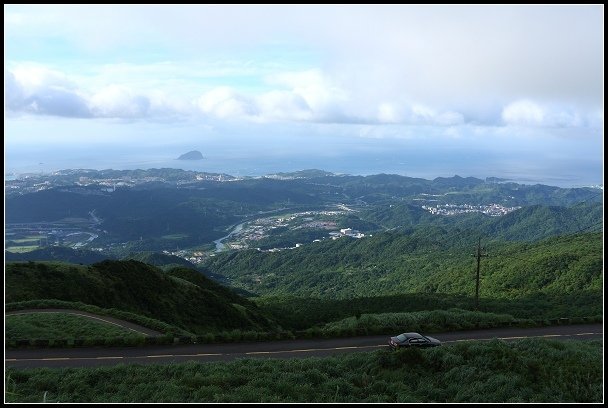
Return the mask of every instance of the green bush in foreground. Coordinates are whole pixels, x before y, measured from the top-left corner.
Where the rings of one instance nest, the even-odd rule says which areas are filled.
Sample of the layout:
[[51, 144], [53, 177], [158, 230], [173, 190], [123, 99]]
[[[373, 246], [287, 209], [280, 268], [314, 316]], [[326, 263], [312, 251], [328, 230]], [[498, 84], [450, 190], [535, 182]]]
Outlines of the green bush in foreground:
[[19, 370], [8, 367], [5, 376], [5, 398], [7, 402], [135, 402], [447, 402], [599, 402], [603, 400], [602, 384], [602, 342], [562, 341], [527, 339], [509, 343], [496, 340], [489, 342], [464, 342], [432, 349], [406, 349], [395, 352], [385, 350], [368, 353], [356, 353], [327, 358], [289, 359], [243, 359], [228, 363], [191, 363], [163, 365], [122, 365], [102, 368], [30, 369]]

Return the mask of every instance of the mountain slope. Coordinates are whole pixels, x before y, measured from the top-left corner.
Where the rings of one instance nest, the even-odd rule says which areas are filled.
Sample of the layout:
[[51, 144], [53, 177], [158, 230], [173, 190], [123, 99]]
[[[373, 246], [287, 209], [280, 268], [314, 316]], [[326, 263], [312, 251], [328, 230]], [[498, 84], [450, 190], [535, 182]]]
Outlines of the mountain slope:
[[102, 261], [109, 258], [108, 256], [95, 251], [92, 251], [84, 249], [74, 249], [67, 247], [54, 246], [50, 247], [40, 248], [32, 251], [19, 253], [13, 253], [9, 251], [5, 251], [5, 259], [7, 262], [16, 261], [59, 261], [71, 263], [86, 264], [91, 264]]
[[[351, 297], [374, 296], [408, 293], [437, 293], [474, 294], [475, 259], [471, 255], [474, 251], [478, 235], [460, 231], [449, 234], [441, 229], [433, 230], [419, 230], [412, 234], [390, 233], [377, 234], [370, 238], [356, 240], [347, 238], [310, 244], [296, 249], [274, 253], [251, 251], [229, 254], [221, 254], [205, 263], [212, 272], [226, 276], [233, 286], [263, 295], [291, 295], [343, 299]], [[600, 290], [602, 286], [602, 233], [586, 233], [552, 238], [531, 244], [494, 242], [487, 249], [491, 256], [482, 260], [482, 295], [492, 297], [517, 297], [536, 291], [551, 293], [570, 293], [587, 290]]]
[[473, 213], [454, 215], [432, 215], [418, 205], [406, 204], [382, 205], [362, 212], [360, 218], [381, 225], [386, 228], [414, 228], [418, 229], [431, 227], [457, 228], [474, 230], [485, 237], [492, 240], [525, 241], [535, 241], [555, 236], [582, 231], [586, 231], [588, 227], [602, 223], [603, 217], [603, 203], [587, 203], [570, 207], [533, 205], [521, 208], [499, 217], [493, 217], [479, 213]]
[[166, 273], [155, 267], [136, 261], [113, 261], [107, 260], [87, 267], [72, 264], [45, 262], [7, 263], [5, 270], [5, 303], [27, 300], [42, 299], [56, 299], [70, 301], [77, 301], [106, 308], [114, 308], [140, 314], [166, 322], [194, 332], [203, 333], [210, 330], [229, 330], [234, 329], [251, 330], [271, 328], [275, 325], [264, 317], [253, 303], [233, 293], [195, 271]]
[[601, 203], [590, 204], [571, 207], [543, 206], [539, 205], [521, 208], [506, 215], [492, 220], [482, 228], [484, 235], [509, 240], [533, 241], [553, 236], [575, 232], [601, 222], [603, 218], [603, 207]]
[[193, 269], [197, 267], [190, 262], [183, 258], [173, 255], [169, 255], [157, 252], [147, 251], [132, 253], [125, 257], [124, 260], [134, 260], [145, 263], [151, 265], [160, 267], [169, 266], [182, 266]]

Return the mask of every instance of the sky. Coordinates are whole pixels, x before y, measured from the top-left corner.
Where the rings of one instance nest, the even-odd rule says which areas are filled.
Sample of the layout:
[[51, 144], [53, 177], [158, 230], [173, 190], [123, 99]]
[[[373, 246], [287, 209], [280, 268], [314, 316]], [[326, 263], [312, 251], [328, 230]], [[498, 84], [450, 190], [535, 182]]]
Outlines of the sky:
[[313, 167], [352, 173], [392, 172], [431, 178], [438, 176], [509, 176], [555, 184], [603, 184], [603, 6], [554, 6], [260, 5], [146, 5], [4, 5], [5, 170], [68, 167], [144, 166], [195, 149], [227, 172], [281, 171], [290, 166]]

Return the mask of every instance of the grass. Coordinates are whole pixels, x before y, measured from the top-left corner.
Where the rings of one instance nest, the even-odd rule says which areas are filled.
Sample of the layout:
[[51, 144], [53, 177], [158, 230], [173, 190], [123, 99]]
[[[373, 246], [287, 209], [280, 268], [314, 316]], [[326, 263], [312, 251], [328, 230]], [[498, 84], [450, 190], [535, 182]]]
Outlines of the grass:
[[321, 332], [331, 335], [336, 335], [352, 333], [359, 333], [362, 329], [368, 334], [383, 334], [393, 331], [402, 331], [406, 329], [410, 331], [434, 332], [480, 328], [507, 327], [516, 324], [533, 323], [522, 319], [515, 319], [512, 315], [476, 312], [453, 308], [448, 310], [440, 310], [397, 313], [364, 314], [328, 323], [321, 327]]
[[189, 235], [185, 234], [171, 234], [167, 235], [161, 236], [161, 239], [170, 240], [175, 240], [184, 239], [189, 237]]
[[[474, 298], [469, 296], [432, 293], [405, 293], [403, 294], [344, 299], [303, 298], [293, 296], [252, 298], [263, 312], [271, 316], [285, 328], [300, 330], [341, 320], [360, 314], [372, 314], [395, 313], [458, 309], [474, 311]], [[502, 299], [480, 298], [480, 311], [497, 314], [510, 315], [517, 319], [529, 319], [540, 320], [564, 317], [577, 318], [602, 315], [603, 296], [602, 291], [586, 291], [575, 294], [548, 294], [538, 293], [516, 299]]]
[[32, 314], [14, 315], [9, 315], [5, 317], [5, 341], [8, 342], [21, 339], [44, 339], [53, 340], [60, 339], [93, 337], [98, 338], [132, 337], [137, 338], [143, 335], [115, 325], [84, 317], [65, 313], [30, 313]]
[[10, 240], [13, 242], [17, 244], [29, 243], [34, 242], [39, 242], [41, 238], [42, 239], [46, 239], [46, 236], [36, 236], [32, 237], [28, 237], [20, 239], [16, 239]]
[[39, 402], [43, 400], [61, 402], [258, 402], [268, 403], [277, 402], [369, 402], [459, 402], [464, 403], [487, 402], [503, 403], [538, 402], [601, 402], [603, 398], [602, 342], [598, 341], [560, 341], [540, 339], [526, 339], [508, 343], [498, 340], [487, 342], [466, 342], [430, 349], [406, 349], [395, 352], [384, 350], [366, 353], [355, 353], [326, 358], [288, 359], [242, 359], [227, 363], [190, 363], [162, 365], [121, 365], [101, 368], [21, 369], [7, 368], [5, 375], [5, 402]]
[[80, 302], [72, 302], [53, 299], [42, 299], [36, 300], [17, 302], [5, 303], [5, 311], [15, 311], [27, 309], [35, 309], [58, 308], [80, 310], [95, 314], [109, 316], [139, 324], [139, 325], [165, 333], [190, 334], [190, 333], [161, 321], [137, 314], [123, 311], [114, 308], [110, 309], [102, 308], [92, 305], [85, 304]]
[[[276, 330], [268, 331], [235, 329], [231, 330], [209, 330], [202, 334], [195, 334], [147, 317], [114, 309], [105, 309], [76, 302], [68, 302], [56, 300], [39, 300], [6, 304], [6, 310], [13, 311], [28, 309], [60, 308], [81, 310], [96, 314], [111, 316], [134, 322], [146, 327], [154, 329], [165, 334], [164, 338], [148, 339], [155, 344], [167, 344], [175, 341], [184, 344], [197, 343], [214, 343], [260, 341], [301, 338], [331, 338], [367, 335], [387, 335], [407, 331], [416, 331], [430, 334], [438, 332], [474, 329], [479, 328], [510, 327], [514, 326], [525, 327], [565, 324], [577, 324], [603, 321], [601, 315], [584, 318], [575, 318], [564, 321], [542, 319], [538, 320], [515, 318], [510, 315], [468, 311], [454, 308], [447, 310], [437, 310], [401, 313], [363, 314], [315, 326], [304, 330]], [[129, 337], [114, 337], [112, 342], [108, 342], [108, 337], [90, 336], [87, 345], [109, 346], [142, 344]], [[14, 336], [6, 343], [8, 347], [22, 347]], [[241, 305], [233, 303], [233, 307], [246, 317], [248, 311]], [[72, 346], [71, 337], [65, 337], [68, 346]], [[29, 338], [33, 340], [24, 346], [34, 345], [36, 338]], [[172, 279], [182, 279], [171, 275]]]
[[26, 245], [22, 246], [11, 246], [6, 248], [7, 251], [15, 253], [20, 253], [29, 252], [37, 249], [40, 247], [37, 245]]
[[[166, 272], [157, 267], [133, 260], [105, 260], [88, 266], [59, 262], [8, 262], [5, 267], [6, 303], [47, 299], [56, 299], [64, 301], [76, 301], [104, 308], [110, 308], [146, 316], [150, 318], [168, 322], [185, 330], [197, 333], [237, 329], [271, 329], [276, 325], [264, 317], [251, 302], [207, 278], [197, 271], [188, 269], [186, 275], [178, 274], [183, 279], [187, 279], [190, 283], [170, 278], [177, 275], [172, 272], [175, 268]], [[233, 307], [232, 303], [241, 304], [249, 309], [248, 317], [244, 318], [241, 312]]]

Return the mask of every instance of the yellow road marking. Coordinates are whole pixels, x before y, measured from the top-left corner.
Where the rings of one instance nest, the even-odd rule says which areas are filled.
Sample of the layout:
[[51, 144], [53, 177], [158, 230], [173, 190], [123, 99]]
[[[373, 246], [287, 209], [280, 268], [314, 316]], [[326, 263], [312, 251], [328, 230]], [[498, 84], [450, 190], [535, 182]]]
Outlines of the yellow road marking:
[[[355, 349], [372, 348], [383, 347], [386, 345], [382, 344], [383, 345], [359, 346], [348, 346], [328, 348], [323, 348], [301, 349], [284, 350], [276, 351], [265, 351], [247, 352], [243, 354], [266, 354], [287, 353], [306, 352], [321, 351], [340, 350], [351, 349]], [[234, 353], [237, 354], [239, 353]]]
[[[77, 360], [94, 360], [135, 358], [139, 359], [150, 358], [188, 357], [220, 356], [232, 354], [230, 353], [200, 353], [196, 354], [177, 354], [133, 356], [133, 357], [125, 356], [78, 357], [63, 357], [41, 358], [27, 358], [23, 359], [11, 358], [6, 358], [4, 362], [31, 361], [54, 361]], [[264, 351], [247, 352], [242, 354], [250, 355], [261, 354], [271, 354], [303, 352], [321, 351], [370, 348], [386, 347], [385, 343], [380, 345], [360, 346], [348, 346], [329, 348], [296, 349], [292, 350]], [[583, 336], [588, 335], [599, 335], [603, 332], [589, 332], [587, 333], [565, 334], [553, 334], [533, 336], [524, 336], [502, 337], [496, 338], [500, 340], [508, 340], [528, 338], [553, 337]], [[443, 343], [449, 343], [469, 341], [490, 341], [495, 338], [488, 338], [478, 339], [475, 338], [471, 339], [461, 339], [441, 342]], [[240, 354], [242, 353], [231, 353], [234, 354]]]
[[224, 355], [221, 353], [199, 353], [197, 354], [183, 354], [173, 355], [176, 357], [193, 357], [212, 356], [217, 356]]
[[129, 358], [136, 358], [140, 359], [151, 358], [161, 358], [182, 357], [193, 357], [214, 356], [218, 356], [225, 355], [222, 353], [198, 353], [196, 354], [176, 354], [154, 355], [146, 355], [142, 356], [126, 357]]
[[[588, 333], [564, 334], [552, 334], [532, 336], [524, 336], [502, 337], [496, 337], [496, 339], [503, 340], [510, 340], [530, 338], [556, 337], [584, 336], [585, 335], [596, 335], [603, 334], [600, 332], [590, 332]], [[470, 341], [489, 341], [495, 338], [488, 338], [478, 339], [474, 338], [472, 339], [461, 339], [448, 341], [444, 341], [441, 343], [448, 343]]]

